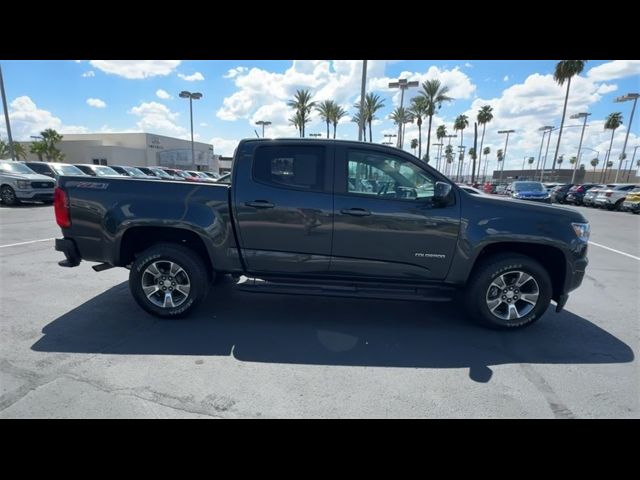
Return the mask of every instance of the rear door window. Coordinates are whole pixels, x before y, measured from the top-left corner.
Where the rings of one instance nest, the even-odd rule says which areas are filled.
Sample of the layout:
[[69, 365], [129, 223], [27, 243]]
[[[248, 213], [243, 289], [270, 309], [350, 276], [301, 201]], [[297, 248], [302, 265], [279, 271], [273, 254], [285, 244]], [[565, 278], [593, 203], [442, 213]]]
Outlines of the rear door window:
[[254, 157], [253, 168], [253, 177], [257, 181], [281, 188], [312, 191], [324, 191], [324, 164], [325, 148], [316, 146], [265, 146], [257, 149]]

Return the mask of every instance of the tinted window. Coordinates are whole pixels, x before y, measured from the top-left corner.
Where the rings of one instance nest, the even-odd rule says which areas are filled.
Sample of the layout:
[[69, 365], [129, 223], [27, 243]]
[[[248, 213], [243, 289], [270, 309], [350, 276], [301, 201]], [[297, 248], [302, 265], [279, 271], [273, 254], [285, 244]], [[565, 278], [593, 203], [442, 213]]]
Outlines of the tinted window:
[[24, 164], [33, 170], [37, 173], [44, 174], [51, 174], [51, 171], [48, 165], [44, 164], [34, 163], [27, 163], [29, 164]]
[[375, 196], [379, 198], [402, 199], [416, 200], [434, 197], [434, 179], [421, 169], [412, 163], [399, 157], [387, 154], [350, 150], [348, 154], [348, 169], [347, 192]]
[[35, 172], [24, 164], [17, 162], [12, 161], [8, 162], [0, 162], [0, 170], [13, 173], [24, 174], [34, 174]]
[[84, 172], [78, 168], [72, 165], [59, 164], [51, 167], [60, 175], [84, 175]]
[[258, 148], [255, 155], [253, 167], [253, 175], [256, 180], [279, 187], [301, 189], [315, 191], [322, 191], [324, 180], [324, 147], [288, 147], [268, 146]]
[[527, 191], [540, 192], [544, 191], [544, 187], [541, 183], [537, 182], [524, 182], [520, 183], [514, 183], [514, 191]]

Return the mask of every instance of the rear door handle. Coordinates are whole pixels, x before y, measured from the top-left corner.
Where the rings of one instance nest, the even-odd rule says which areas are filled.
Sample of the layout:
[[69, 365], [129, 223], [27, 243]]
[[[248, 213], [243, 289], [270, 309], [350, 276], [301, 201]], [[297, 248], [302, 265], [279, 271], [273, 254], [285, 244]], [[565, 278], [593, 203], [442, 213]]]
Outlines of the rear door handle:
[[355, 216], [367, 216], [371, 215], [371, 211], [361, 208], [352, 208], [348, 209], [343, 209], [339, 211], [343, 214]]
[[245, 202], [245, 205], [249, 207], [258, 208], [274, 208], [275, 206], [274, 204], [268, 201], [264, 200], [255, 200], [257, 201], [249, 202]]

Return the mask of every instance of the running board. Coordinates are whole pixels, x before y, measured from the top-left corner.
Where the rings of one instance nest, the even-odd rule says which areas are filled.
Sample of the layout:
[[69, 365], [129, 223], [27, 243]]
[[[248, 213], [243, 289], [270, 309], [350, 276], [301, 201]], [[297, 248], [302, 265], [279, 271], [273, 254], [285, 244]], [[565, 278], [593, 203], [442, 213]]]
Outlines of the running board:
[[234, 287], [239, 290], [256, 293], [268, 293], [277, 294], [331, 296], [399, 300], [444, 302], [451, 301], [456, 291], [455, 287], [439, 285], [410, 285], [357, 282], [331, 283], [326, 284], [302, 280], [271, 281], [262, 279], [242, 276]]

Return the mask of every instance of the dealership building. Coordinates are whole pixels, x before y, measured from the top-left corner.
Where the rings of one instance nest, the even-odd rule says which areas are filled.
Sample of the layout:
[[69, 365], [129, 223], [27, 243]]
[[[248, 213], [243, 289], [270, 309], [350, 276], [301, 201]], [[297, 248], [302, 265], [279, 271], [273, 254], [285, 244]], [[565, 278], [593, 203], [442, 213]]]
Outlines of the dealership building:
[[[198, 170], [219, 172], [219, 155], [214, 155], [213, 145], [194, 141], [194, 160], [192, 154], [191, 142], [187, 140], [148, 133], [93, 133], [91, 134], [64, 134], [62, 141], [56, 143], [56, 147], [65, 155], [64, 163], [136, 166], [159, 166], [189, 170]], [[38, 161], [37, 156], [29, 153], [28, 161]], [[28, 153], [29, 142], [24, 142]]]

